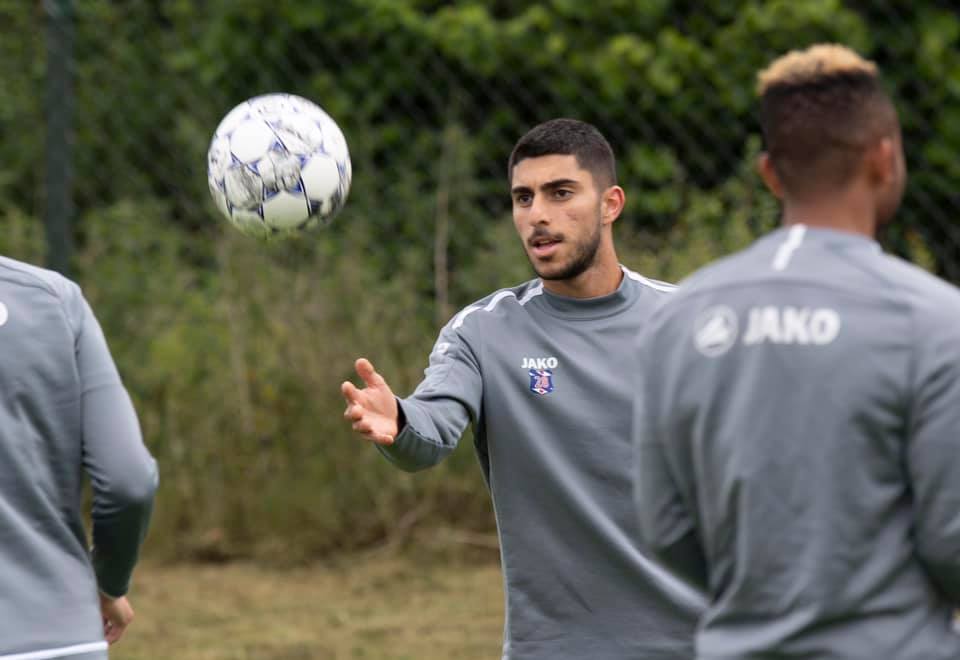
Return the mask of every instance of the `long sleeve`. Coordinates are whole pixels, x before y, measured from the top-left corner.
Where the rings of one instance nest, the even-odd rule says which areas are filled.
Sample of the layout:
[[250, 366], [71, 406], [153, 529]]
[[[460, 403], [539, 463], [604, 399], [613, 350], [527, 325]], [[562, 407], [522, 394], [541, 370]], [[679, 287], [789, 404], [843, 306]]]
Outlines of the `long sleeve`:
[[941, 321], [938, 325], [928, 328], [918, 327], [914, 340], [918, 354], [915, 370], [916, 375], [907, 451], [907, 459], [914, 497], [917, 551], [935, 583], [955, 603], [960, 605], [960, 319], [954, 309], [950, 311], [950, 319], [943, 318], [948, 314], [937, 314]]
[[424, 379], [410, 397], [398, 401], [404, 423], [393, 445], [377, 447], [385, 456], [400, 468], [409, 471], [424, 469], [439, 462], [453, 451], [470, 420], [478, 420], [482, 395], [482, 377], [477, 357], [464, 335], [456, 317], [442, 331], [431, 353]]
[[143, 444], [139, 425], [131, 400], [121, 382], [100, 327], [88, 305], [84, 301], [82, 320], [77, 341], [77, 363], [82, 386], [83, 430], [83, 464], [92, 482], [93, 498], [93, 562], [100, 590], [112, 598], [126, 594], [131, 575], [149, 524], [158, 478], [156, 463]]
[[648, 385], [648, 379], [643, 376], [646, 349], [640, 349], [644, 353], [638, 363], [639, 375], [637, 393], [634, 408], [634, 497], [639, 520], [640, 537], [644, 548], [658, 562], [702, 592], [708, 589], [708, 574], [705, 556], [697, 535], [693, 519], [680, 489], [671, 473], [658, 428], [656, 391]]

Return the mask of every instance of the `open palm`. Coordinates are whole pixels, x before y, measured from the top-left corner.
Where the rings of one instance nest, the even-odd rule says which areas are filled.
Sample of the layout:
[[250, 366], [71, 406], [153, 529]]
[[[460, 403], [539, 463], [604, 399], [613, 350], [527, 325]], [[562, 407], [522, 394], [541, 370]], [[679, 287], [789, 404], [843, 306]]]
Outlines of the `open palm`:
[[356, 371], [366, 386], [362, 389], [357, 388], [353, 383], [346, 381], [341, 386], [341, 391], [347, 402], [344, 418], [352, 422], [352, 428], [364, 438], [377, 444], [387, 445], [392, 444], [398, 432], [398, 408], [395, 396], [383, 377], [377, 373], [370, 361], [360, 357], [355, 364]]

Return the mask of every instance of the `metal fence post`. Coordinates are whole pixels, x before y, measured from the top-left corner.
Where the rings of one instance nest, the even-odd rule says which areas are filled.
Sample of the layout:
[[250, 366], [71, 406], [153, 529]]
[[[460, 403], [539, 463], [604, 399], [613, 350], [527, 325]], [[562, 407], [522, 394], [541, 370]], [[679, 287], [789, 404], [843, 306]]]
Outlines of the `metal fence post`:
[[46, 194], [45, 217], [48, 267], [68, 275], [72, 248], [71, 222], [73, 213], [71, 157], [72, 137], [73, 83], [72, 79], [74, 26], [72, 0], [45, 0], [43, 5], [47, 20], [46, 41], [47, 60], [45, 109], [46, 119]]

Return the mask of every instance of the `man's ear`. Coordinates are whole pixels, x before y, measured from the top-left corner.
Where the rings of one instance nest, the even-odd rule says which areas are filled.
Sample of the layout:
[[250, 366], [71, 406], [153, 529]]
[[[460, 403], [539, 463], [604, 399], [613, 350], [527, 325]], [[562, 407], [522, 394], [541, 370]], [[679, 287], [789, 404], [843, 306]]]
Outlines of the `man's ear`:
[[783, 199], [783, 188], [774, 166], [768, 152], [763, 151], [759, 154], [756, 161], [756, 168], [759, 175], [770, 192], [778, 199]]
[[897, 147], [892, 137], [887, 137], [880, 140], [868, 149], [864, 156], [864, 163], [871, 181], [878, 183], [882, 186], [886, 186], [895, 180], [898, 172], [897, 153]]
[[606, 189], [603, 193], [602, 206], [601, 210], [602, 214], [602, 220], [604, 224], [611, 224], [619, 217], [625, 205], [625, 192], [620, 186], [615, 185]]

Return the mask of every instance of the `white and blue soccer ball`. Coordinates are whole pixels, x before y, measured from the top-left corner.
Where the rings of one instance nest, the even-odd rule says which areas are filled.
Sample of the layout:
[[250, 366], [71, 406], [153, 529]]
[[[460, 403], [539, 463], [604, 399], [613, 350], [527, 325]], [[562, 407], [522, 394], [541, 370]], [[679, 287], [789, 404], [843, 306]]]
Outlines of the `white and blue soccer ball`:
[[210, 191], [216, 205], [231, 224], [245, 234], [261, 238], [295, 234], [328, 224], [343, 207], [350, 189], [352, 170], [347, 144], [341, 129], [325, 111], [313, 102], [295, 95], [278, 93], [254, 97], [238, 105], [225, 116], [215, 131], [208, 153], [208, 179]]

